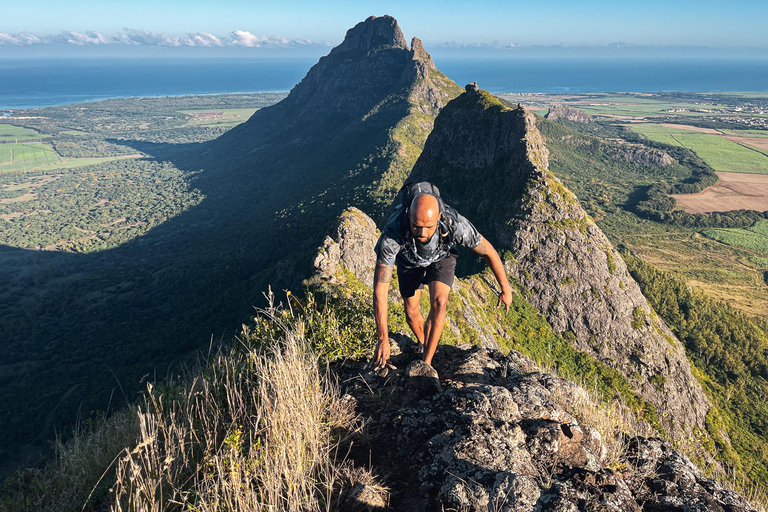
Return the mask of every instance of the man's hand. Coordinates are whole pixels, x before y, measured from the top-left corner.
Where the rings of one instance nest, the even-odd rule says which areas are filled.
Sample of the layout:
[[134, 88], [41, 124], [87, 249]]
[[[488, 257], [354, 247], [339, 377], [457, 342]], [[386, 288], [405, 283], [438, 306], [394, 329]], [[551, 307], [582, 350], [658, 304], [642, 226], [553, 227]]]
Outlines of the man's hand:
[[512, 296], [511, 289], [508, 289], [501, 292], [498, 297], [497, 307], [499, 307], [504, 303], [505, 312], [508, 312], [512, 301]]
[[486, 239], [481, 236], [480, 243], [472, 250], [483, 257], [495, 276], [502, 290], [498, 297], [497, 308], [501, 306], [503, 301], [505, 312], [508, 312], [512, 301], [512, 295], [510, 287], [503, 264], [496, 250]]
[[378, 370], [382, 369], [388, 365], [390, 357], [390, 349], [389, 338], [379, 341], [376, 348], [371, 366], [374, 370]]

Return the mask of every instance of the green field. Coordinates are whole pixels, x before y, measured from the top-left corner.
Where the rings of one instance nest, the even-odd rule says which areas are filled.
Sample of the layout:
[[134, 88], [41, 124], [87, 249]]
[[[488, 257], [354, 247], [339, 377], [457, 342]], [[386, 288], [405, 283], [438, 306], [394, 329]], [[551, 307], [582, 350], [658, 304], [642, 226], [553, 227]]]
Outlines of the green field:
[[[592, 114], [626, 115], [628, 117], [643, 117], [668, 115], [672, 109], [685, 109], [689, 110], [700, 109], [719, 110], [723, 108], [715, 105], [707, 105], [687, 103], [679, 103], [655, 100], [651, 100], [635, 98], [611, 98], [605, 101], [594, 101], [598, 105], [580, 104], [573, 104], [574, 107]], [[696, 116], [711, 115], [711, 114], [700, 112], [685, 112], [685, 116]], [[634, 104], [628, 104], [614, 105], [613, 102], [617, 102], [636, 103]]]
[[679, 128], [666, 127], [659, 124], [645, 123], [623, 125], [651, 140], [675, 146], [681, 146], [693, 151], [716, 171], [761, 174], [768, 174], [768, 155], [758, 150], [750, 149], [716, 135], [696, 132]]
[[723, 229], [707, 230], [703, 232], [706, 236], [723, 243], [761, 252], [768, 254], [768, 220], [763, 220], [758, 222], [754, 226], [744, 229]]
[[58, 169], [70, 169], [122, 159], [127, 159], [137, 158], [138, 155], [127, 155], [104, 157], [76, 158], [61, 158], [49, 145], [40, 143], [28, 144], [7, 144], [0, 144], [0, 174], [11, 171], [46, 171]]
[[60, 161], [59, 155], [48, 145], [40, 143], [5, 143], [0, 145], [0, 172], [7, 171], [29, 170], [43, 165], [54, 164]]
[[761, 130], [740, 130], [726, 129], [722, 129], [718, 131], [720, 131], [726, 135], [738, 136], [743, 137], [755, 137], [768, 138], [768, 132]]
[[238, 108], [236, 109], [216, 109], [194, 110], [180, 110], [179, 112], [190, 116], [190, 120], [187, 122], [187, 126], [219, 126], [230, 127], [241, 123], [247, 120], [258, 108]]
[[14, 143], [38, 140], [49, 137], [49, 135], [42, 134], [34, 130], [9, 124], [0, 124], [0, 143]]

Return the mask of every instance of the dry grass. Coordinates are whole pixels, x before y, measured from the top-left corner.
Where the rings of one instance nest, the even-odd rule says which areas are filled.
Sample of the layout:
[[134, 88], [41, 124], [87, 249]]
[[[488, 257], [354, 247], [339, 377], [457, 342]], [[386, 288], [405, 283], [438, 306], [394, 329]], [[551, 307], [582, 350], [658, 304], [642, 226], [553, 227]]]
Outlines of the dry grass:
[[135, 448], [126, 451], [118, 464], [113, 511], [162, 511], [179, 507], [203, 511], [225, 510], [234, 511], [268, 510], [305, 511], [332, 510], [334, 490], [341, 473], [336, 464], [334, 431], [352, 427], [355, 421], [353, 413], [340, 399], [337, 388], [320, 372], [317, 357], [309, 352], [300, 326], [268, 349], [256, 351], [236, 349], [234, 353], [219, 357], [207, 374], [195, 379], [181, 398], [168, 402], [150, 390], [145, 406], [139, 413], [141, 437]]
[[60, 447], [57, 461], [29, 478], [25, 493], [15, 489], [0, 502], [0, 510], [101, 510], [141, 512], [176, 510], [217, 511], [328, 511], [337, 509], [341, 499], [352, 487], [360, 483], [375, 487], [375, 479], [367, 472], [344, 462], [345, 452], [339, 448], [361, 427], [350, 403], [342, 399], [335, 383], [322, 368], [305, 335], [304, 323], [287, 312], [271, 308], [265, 312], [266, 322], [274, 327], [260, 331], [266, 338], [255, 340], [248, 336], [188, 377], [186, 385], [149, 387], [142, 405], [112, 417], [105, 425]]
[[96, 502], [102, 501], [108, 497], [109, 489], [107, 473], [112, 469], [124, 447], [133, 443], [138, 433], [138, 425], [135, 408], [128, 408], [87, 430], [78, 430], [67, 443], [56, 441], [56, 458], [44, 469], [29, 469], [19, 472], [6, 482], [9, 492], [0, 498], [0, 511], [78, 511]]
[[[628, 439], [634, 437], [654, 437], [658, 435], [656, 431], [625, 404], [618, 400], [614, 400], [610, 402], [605, 401], [594, 385], [590, 387], [583, 383], [577, 384], [576, 390], [557, 387], [553, 390], [552, 399], [560, 408], [566, 411], [578, 420], [580, 424], [594, 428], [599, 432], [605, 449], [605, 455], [601, 463], [609, 467], [618, 467], [625, 459]], [[555, 368], [544, 370], [550, 373], [557, 374]]]

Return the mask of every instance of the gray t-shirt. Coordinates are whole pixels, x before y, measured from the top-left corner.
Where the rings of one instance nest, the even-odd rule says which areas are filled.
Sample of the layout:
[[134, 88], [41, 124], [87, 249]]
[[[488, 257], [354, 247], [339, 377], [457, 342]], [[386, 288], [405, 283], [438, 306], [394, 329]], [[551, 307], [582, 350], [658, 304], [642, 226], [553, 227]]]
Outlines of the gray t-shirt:
[[446, 205], [446, 212], [441, 216], [440, 224], [431, 239], [427, 243], [422, 244], [414, 240], [407, 217], [399, 209], [392, 214], [384, 228], [375, 248], [378, 263], [391, 266], [397, 263], [409, 267], [425, 267], [446, 257], [454, 246], [459, 245], [472, 249], [478, 246], [482, 238], [479, 232], [468, 220]]

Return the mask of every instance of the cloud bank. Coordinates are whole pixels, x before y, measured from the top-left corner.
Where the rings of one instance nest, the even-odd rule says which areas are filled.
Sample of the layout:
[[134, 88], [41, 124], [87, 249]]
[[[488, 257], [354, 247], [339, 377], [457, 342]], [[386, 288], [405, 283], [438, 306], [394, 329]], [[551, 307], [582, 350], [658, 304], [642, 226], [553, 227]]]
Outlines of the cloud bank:
[[23, 32], [12, 34], [0, 32], [0, 46], [26, 46], [50, 44], [81, 46], [111, 45], [148, 46], [160, 46], [177, 47], [181, 46], [214, 47], [234, 46], [260, 48], [279, 48], [317, 46], [329, 46], [331, 43], [316, 43], [308, 39], [288, 39], [278, 36], [259, 36], [243, 30], [235, 30], [225, 37], [218, 37], [207, 32], [188, 33], [184, 36], [180, 36], [137, 29], [124, 28], [122, 32], [114, 36], [106, 36], [100, 33], [92, 31], [83, 32], [65, 31], [54, 35], [40, 36], [30, 32]]

